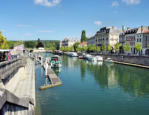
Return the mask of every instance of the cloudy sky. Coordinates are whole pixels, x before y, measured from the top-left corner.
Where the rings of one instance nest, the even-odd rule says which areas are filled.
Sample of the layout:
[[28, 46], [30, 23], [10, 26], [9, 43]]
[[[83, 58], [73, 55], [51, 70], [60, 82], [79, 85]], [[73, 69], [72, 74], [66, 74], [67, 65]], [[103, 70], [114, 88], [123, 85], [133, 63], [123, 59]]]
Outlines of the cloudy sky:
[[60, 40], [66, 37], [73, 37], [80, 38], [81, 30], [85, 29], [87, 33], [87, 36], [91, 36], [96, 33], [97, 30], [104, 26], [115, 26], [119, 28], [123, 25], [131, 27], [131, 28], [136, 27], [143, 25], [149, 25], [149, 10], [148, 6], [149, 4], [149, 0], [0, 0], [0, 29], [7, 38], [9, 40], [35, 40], [39, 37], [40, 39], [47, 40]]

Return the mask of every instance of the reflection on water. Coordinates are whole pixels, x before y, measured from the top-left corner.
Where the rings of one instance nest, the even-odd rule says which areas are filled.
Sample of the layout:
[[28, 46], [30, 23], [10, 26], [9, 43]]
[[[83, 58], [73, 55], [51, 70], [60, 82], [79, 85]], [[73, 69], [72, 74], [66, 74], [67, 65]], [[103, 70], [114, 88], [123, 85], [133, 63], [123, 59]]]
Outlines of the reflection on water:
[[38, 88], [46, 82], [44, 75], [44, 70], [39, 66], [41, 65], [36, 65], [36, 91], [37, 107], [39, 115], [85, 115], [125, 115], [149, 115], [148, 104], [149, 106], [149, 71], [146, 69], [139, 68], [123, 65], [114, 64], [110, 63], [93, 63], [83, 60], [66, 56], [62, 56], [62, 68], [59, 70], [54, 70], [63, 82], [62, 86], [40, 91]]
[[101, 87], [106, 88], [114, 88], [119, 87], [121, 88], [126, 92], [136, 96], [142, 96], [149, 95], [149, 71], [148, 71], [145, 69], [128, 66], [124, 65], [120, 65], [112, 63], [94, 62], [87, 61], [83, 60], [80, 60], [76, 58], [72, 58], [64, 56], [63, 59], [63, 64], [69, 68], [72, 68], [79, 67], [81, 72], [81, 76], [83, 79], [86, 75], [86, 72], [89, 71], [94, 77], [96, 81]]

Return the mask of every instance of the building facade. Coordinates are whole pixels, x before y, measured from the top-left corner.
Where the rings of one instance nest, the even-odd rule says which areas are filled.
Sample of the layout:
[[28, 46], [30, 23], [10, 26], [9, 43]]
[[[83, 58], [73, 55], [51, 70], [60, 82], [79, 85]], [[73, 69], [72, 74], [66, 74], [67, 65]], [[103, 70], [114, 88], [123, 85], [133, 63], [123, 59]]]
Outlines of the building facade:
[[120, 34], [120, 44], [121, 42], [123, 46], [127, 41], [130, 45], [131, 49], [129, 53], [136, 54], [137, 52], [137, 50], [135, 48], [136, 43], [139, 43], [137, 42], [141, 43], [142, 47], [142, 49], [141, 54], [145, 54], [145, 53], [147, 49], [147, 47], [149, 43], [148, 39], [149, 41], [149, 35], [148, 37], [149, 31], [149, 27], [147, 26], [140, 26], [142, 27], [131, 29], [129, 28], [124, 32]]
[[64, 40], [60, 41], [60, 47], [69, 47], [73, 46], [76, 42], [81, 42], [79, 40], [75, 39], [71, 39], [65, 38]]
[[115, 44], [118, 43], [119, 43], [119, 35], [121, 32], [121, 30], [120, 30], [115, 27], [104, 27], [102, 28], [98, 31], [97, 32], [95, 35], [96, 36], [91, 37], [88, 41], [88, 44], [95, 44], [97, 46], [103, 46], [101, 45], [105, 44], [107, 48], [109, 44], [110, 45], [111, 45], [113, 48]]
[[92, 37], [87, 40], [87, 46], [90, 45], [96, 45], [96, 40], [95, 36]]

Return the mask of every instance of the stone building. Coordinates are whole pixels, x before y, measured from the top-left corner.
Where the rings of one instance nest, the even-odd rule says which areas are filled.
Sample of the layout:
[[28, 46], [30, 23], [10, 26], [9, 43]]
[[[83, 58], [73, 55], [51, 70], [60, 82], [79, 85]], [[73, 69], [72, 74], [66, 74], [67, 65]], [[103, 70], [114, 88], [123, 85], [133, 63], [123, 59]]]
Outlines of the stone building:
[[119, 43], [123, 44], [122, 45], [122, 47], [125, 43], [125, 33], [126, 31], [125, 26], [122, 26], [122, 33], [120, 33], [119, 38]]
[[149, 43], [149, 27], [147, 28], [145, 29], [147, 30], [142, 31], [142, 32], [137, 34], [136, 37], [136, 43], [139, 42], [141, 43], [142, 47], [142, 54], [147, 55], [149, 55], [149, 51], [148, 47]]
[[95, 36], [92, 37], [87, 40], [87, 46], [90, 45], [96, 45], [96, 41]]
[[88, 41], [88, 44], [95, 44], [97, 46], [103, 46], [101, 45], [105, 44], [107, 48], [109, 44], [110, 45], [111, 45], [113, 48], [115, 44], [118, 43], [119, 43], [119, 35], [121, 32], [121, 30], [120, 30], [115, 27], [104, 27], [102, 28], [98, 31], [97, 32], [95, 35], [96, 36], [91, 37]]
[[131, 49], [130, 53], [135, 54], [137, 53], [136, 49], [134, 48], [137, 42], [140, 42], [142, 46], [142, 49], [141, 54], [145, 54], [145, 52], [147, 48], [148, 42], [148, 38], [149, 40], [148, 35], [149, 27], [147, 26], [140, 26], [142, 27], [132, 29], [128, 28], [125, 33], [124, 35], [125, 37], [125, 44], [127, 41], [130, 45]]
[[64, 40], [60, 41], [60, 47], [69, 47], [73, 46], [76, 42], [81, 42], [79, 40], [75, 39], [71, 39], [65, 38]]

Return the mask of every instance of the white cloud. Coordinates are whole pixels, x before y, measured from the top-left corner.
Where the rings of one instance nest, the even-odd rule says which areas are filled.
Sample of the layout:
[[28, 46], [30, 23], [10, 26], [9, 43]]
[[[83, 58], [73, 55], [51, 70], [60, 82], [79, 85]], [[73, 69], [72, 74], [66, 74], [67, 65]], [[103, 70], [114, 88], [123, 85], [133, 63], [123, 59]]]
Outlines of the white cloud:
[[102, 24], [102, 22], [100, 21], [95, 21], [94, 24], [98, 26], [101, 26]]
[[50, 33], [54, 31], [50, 30], [39, 30], [36, 32], [43, 33]]
[[113, 1], [112, 3], [112, 7], [118, 7], [119, 5], [120, 4], [116, 1]]
[[15, 25], [18, 27], [31, 27], [31, 25], [19, 24]]
[[35, 4], [43, 5], [44, 6], [51, 7], [55, 6], [61, 2], [61, 0], [34, 0]]
[[129, 5], [135, 5], [140, 3], [142, 1], [140, 0], [122, 0], [123, 2]]

